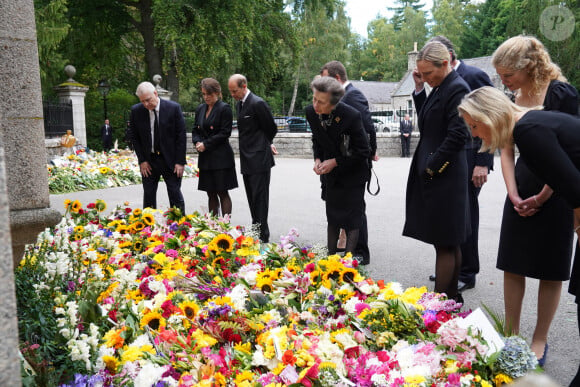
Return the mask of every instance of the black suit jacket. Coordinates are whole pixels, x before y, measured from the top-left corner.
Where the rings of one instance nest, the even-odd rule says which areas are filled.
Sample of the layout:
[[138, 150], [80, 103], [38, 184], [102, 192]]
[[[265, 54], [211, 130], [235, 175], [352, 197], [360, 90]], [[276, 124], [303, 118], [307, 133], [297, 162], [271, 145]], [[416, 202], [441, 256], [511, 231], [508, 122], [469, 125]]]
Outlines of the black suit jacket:
[[[159, 114], [160, 146], [162, 155], [168, 166], [173, 171], [175, 164], [186, 165], [186, 134], [185, 123], [182, 111], [180, 105], [176, 102], [160, 99]], [[141, 103], [134, 105], [131, 109], [130, 125], [132, 129], [132, 134], [134, 149], [140, 163], [151, 160], [152, 143], [150, 115], [148, 110]]]
[[235, 166], [234, 154], [229, 141], [232, 129], [233, 114], [230, 106], [219, 99], [213, 107], [208, 117], [206, 119], [207, 104], [201, 104], [196, 108], [195, 121], [192, 131], [192, 140], [194, 145], [198, 142], [202, 142], [205, 147], [205, 151], [199, 153], [198, 162], [198, 168], [207, 170], [231, 168]]
[[[312, 137], [314, 158], [322, 161], [335, 158], [338, 165], [326, 176], [327, 186], [333, 186], [337, 181], [344, 186], [354, 186], [363, 184], [368, 180], [370, 171], [367, 162], [370, 152], [368, 137], [363, 129], [359, 111], [341, 101], [334, 108], [334, 117], [330, 126], [324, 129], [318, 116], [311, 105], [306, 108], [306, 117], [312, 130]], [[350, 155], [345, 156], [340, 149], [340, 144], [344, 135], [349, 135], [349, 145]]]
[[407, 120], [409, 121], [403, 119], [403, 120], [400, 121], [400, 133], [403, 134], [409, 134], [411, 133], [413, 129], [413, 125], [411, 120]]
[[241, 100], [237, 105], [240, 161], [242, 174], [254, 174], [263, 173], [269, 170], [275, 164], [271, 149], [272, 142], [277, 133], [277, 127], [269, 107], [263, 99], [250, 92], [242, 106]]
[[376, 138], [376, 131], [374, 126], [369, 108], [368, 101], [364, 94], [351, 83], [349, 83], [345, 89], [345, 93], [341, 101], [346, 104], [356, 109], [360, 113], [363, 125], [363, 127], [369, 138], [370, 150], [370, 157], [376, 154], [377, 145]]
[[[494, 87], [488, 75], [482, 70], [474, 66], [470, 66], [463, 62], [460, 62], [460, 64], [456, 71], [466, 82], [470, 88], [470, 90], [475, 90], [481, 87], [488, 86]], [[475, 155], [475, 165], [480, 166], [487, 166], [489, 170], [493, 169], [493, 154], [486, 152], [477, 152]], [[480, 149], [482, 145], [482, 140], [476, 136], [466, 144], [467, 149]]]
[[107, 134], [106, 125], [102, 125], [101, 128], [102, 142], [106, 142], [108, 140], [112, 140], [112, 137], [113, 129], [111, 125], [109, 125], [109, 131]]

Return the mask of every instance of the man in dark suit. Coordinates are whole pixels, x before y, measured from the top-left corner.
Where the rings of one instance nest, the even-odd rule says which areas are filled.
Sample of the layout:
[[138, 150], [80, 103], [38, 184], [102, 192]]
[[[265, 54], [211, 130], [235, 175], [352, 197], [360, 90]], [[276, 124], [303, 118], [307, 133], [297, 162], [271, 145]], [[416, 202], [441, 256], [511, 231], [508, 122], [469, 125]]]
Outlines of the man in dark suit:
[[104, 125], [102, 125], [101, 130], [102, 141], [103, 145], [103, 149], [107, 152], [112, 148], [112, 128], [109, 123], [109, 122], [108, 118], [104, 121]]
[[[320, 74], [322, 76], [329, 76], [338, 80], [343, 86], [345, 93], [340, 101], [358, 110], [361, 115], [362, 123], [369, 140], [370, 148], [370, 157], [368, 161], [369, 166], [372, 167], [372, 161], [377, 161], [378, 157], [376, 153], [377, 148], [376, 133], [369, 108], [368, 100], [360, 90], [358, 89], [348, 80], [346, 70], [343, 64], [338, 61], [332, 61], [325, 64], [322, 68]], [[364, 211], [362, 225], [359, 230], [359, 238], [354, 253], [355, 257], [357, 257], [362, 265], [366, 265], [370, 263], [370, 253], [368, 245], [368, 228], [367, 224], [366, 211]], [[367, 203], [363, 203], [365, 207]]]
[[181, 188], [181, 184], [186, 158], [186, 135], [185, 122], [180, 105], [176, 102], [165, 100], [159, 98], [155, 86], [149, 82], [143, 82], [137, 86], [136, 94], [142, 103], [132, 106], [130, 122], [133, 146], [139, 162], [144, 192], [143, 207], [156, 208], [156, 192], [161, 175], [166, 183], [170, 206], [180, 209], [185, 214], [185, 206]]
[[401, 157], [410, 157], [410, 145], [411, 135], [413, 128], [412, 123], [408, 114], [405, 114], [404, 119], [400, 121], [400, 126], [401, 142], [402, 150]]
[[[487, 152], [479, 153], [482, 143], [480, 138], [476, 137], [469, 140], [465, 146], [468, 165], [468, 170], [471, 171], [468, 184], [469, 188], [468, 192], [471, 216], [471, 227], [472, 233], [465, 243], [461, 244], [462, 258], [462, 263], [459, 276], [458, 289], [460, 291], [466, 290], [475, 287], [476, 279], [476, 275], [480, 270], [478, 247], [479, 211], [478, 196], [482, 187], [487, 181], [487, 176], [493, 168], [493, 155]], [[489, 76], [483, 71], [478, 68], [470, 66], [459, 60], [456, 56], [452, 42], [444, 36], [437, 36], [429, 40], [440, 42], [446, 46], [450, 54], [451, 60], [450, 65], [465, 81], [472, 91], [484, 86], [493, 86]]]
[[234, 74], [229, 79], [228, 86], [231, 96], [238, 101], [236, 107], [238, 120], [240, 163], [244, 184], [253, 224], [259, 224], [261, 242], [269, 242], [270, 231], [268, 226], [269, 192], [271, 169], [275, 164], [273, 155], [278, 154], [272, 142], [277, 133], [277, 127], [270, 109], [265, 101], [250, 91], [247, 87], [247, 79], [242, 74]]

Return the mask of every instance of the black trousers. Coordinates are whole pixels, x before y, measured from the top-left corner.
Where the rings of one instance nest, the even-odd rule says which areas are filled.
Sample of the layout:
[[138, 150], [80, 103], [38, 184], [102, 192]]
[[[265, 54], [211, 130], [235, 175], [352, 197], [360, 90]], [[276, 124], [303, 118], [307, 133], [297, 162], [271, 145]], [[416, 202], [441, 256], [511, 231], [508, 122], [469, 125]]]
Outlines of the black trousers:
[[182, 179], [177, 177], [173, 170], [168, 167], [162, 155], [153, 155], [152, 153], [150, 163], [152, 171], [151, 174], [147, 177], [142, 176], [142, 180], [144, 193], [143, 200], [143, 207], [157, 208], [157, 200], [156, 200], [158, 184], [161, 176], [162, 176], [166, 184], [170, 206], [179, 208], [184, 215], [185, 209], [184, 199], [181, 190], [181, 183]]
[[401, 157], [409, 157], [410, 155], [410, 144], [411, 136], [406, 137], [402, 135], [401, 136], [401, 142], [402, 150]]
[[367, 263], [370, 262], [370, 253], [368, 243], [368, 232], [366, 212], [366, 203], [363, 199], [363, 208], [364, 206], [362, 221], [361, 226], [359, 229], [359, 234], [357, 244], [355, 248], [354, 255], [363, 257], [363, 262]]
[[243, 179], [247, 198], [250, 210], [252, 220], [252, 224], [260, 224], [260, 240], [265, 243], [269, 242], [270, 231], [267, 223], [269, 206], [269, 190], [271, 171], [269, 170], [266, 172], [255, 174], [243, 174]]
[[476, 274], [480, 272], [480, 267], [478, 247], [479, 215], [479, 208], [478, 197], [482, 187], [475, 187], [471, 179], [471, 175], [475, 166], [475, 155], [478, 149], [466, 149], [469, 176], [468, 189], [468, 196], [471, 218], [471, 234], [461, 246], [462, 258], [462, 262], [459, 277], [460, 281], [468, 283], [475, 281]]

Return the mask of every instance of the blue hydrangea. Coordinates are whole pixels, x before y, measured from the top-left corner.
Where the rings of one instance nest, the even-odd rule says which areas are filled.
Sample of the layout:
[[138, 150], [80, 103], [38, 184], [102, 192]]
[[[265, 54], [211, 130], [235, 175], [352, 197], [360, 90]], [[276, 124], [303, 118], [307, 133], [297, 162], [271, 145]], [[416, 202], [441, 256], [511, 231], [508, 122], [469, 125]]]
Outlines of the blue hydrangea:
[[538, 363], [536, 356], [531, 350], [525, 340], [518, 336], [513, 336], [505, 338], [505, 346], [501, 351], [496, 361], [495, 366], [503, 373], [513, 378], [521, 377], [537, 367]]

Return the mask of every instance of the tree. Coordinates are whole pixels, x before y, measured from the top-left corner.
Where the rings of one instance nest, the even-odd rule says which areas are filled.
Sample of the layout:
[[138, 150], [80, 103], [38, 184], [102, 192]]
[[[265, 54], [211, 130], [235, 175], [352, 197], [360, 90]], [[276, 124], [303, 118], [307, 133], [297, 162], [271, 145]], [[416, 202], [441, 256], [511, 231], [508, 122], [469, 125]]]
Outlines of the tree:
[[391, 20], [394, 27], [395, 31], [399, 31], [404, 23], [406, 22], [405, 10], [409, 7], [413, 9], [416, 12], [422, 12], [424, 17], [426, 18], [426, 12], [421, 9], [426, 5], [417, 0], [395, 0], [398, 6], [392, 7], [388, 7], [387, 9], [395, 12]]
[[63, 78], [63, 70], [66, 64], [67, 60], [59, 50], [60, 43], [66, 38], [69, 32], [70, 28], [67, 17], [67, 0], [35, 0], [35, 16], [37, 32], [37, 39], [40, 68], [41, 82], [43, 89], [50, 88], [58, 83], [59, 80]]
[[454, 44], [458, 57], [462, 57], [460, 44], [462, 36], [466, 33], [467, 15], [470, 12], [476, 7], [467, 0], [435, 0], [433, 4], [432, 12], [434, 24], [432, 28], [432, 36], [442, 35], [448, 38]]
[[[293, 92], [288, 114], [292, 115], [297, 105], [301, 108], [308, 102], [309, 85], [313, 77], [317, 74], [322, 65], [331, 60], [338, 60], [344, 63], [348, 62], [348, 46], [350, 34], [349, 21], [344, 12], [344, 1], [339, 0], [331, 4], [323, 4], [313, 1], [303, 6], [296, 18], [298, 38], [302, 43], [301, 47], [295, 54], [297, 59], [294, 80]], [[299, 95], [303, 96], [300, 101]], [[300, 89], [304, 93], [299, 93]]]

